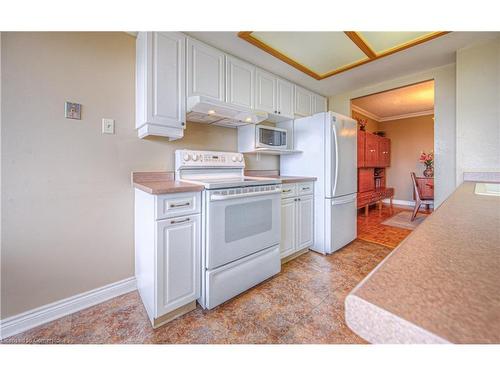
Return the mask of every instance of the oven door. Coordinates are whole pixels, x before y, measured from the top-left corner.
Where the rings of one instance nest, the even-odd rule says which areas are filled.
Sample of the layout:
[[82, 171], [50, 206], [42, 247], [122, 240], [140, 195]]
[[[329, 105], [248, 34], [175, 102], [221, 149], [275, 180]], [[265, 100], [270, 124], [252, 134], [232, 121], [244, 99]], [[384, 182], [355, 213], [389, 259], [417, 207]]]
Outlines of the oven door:
[[[280, 189], [274, 187], [268, 191], [258, 191], [222, 196], [218, 190], [209, 191], [207, 205], [207, 227], [206, 268], [210, 270], [280, 243], [280, 217], [281, 213], [280, 204]], [[248, 189], [235, 189], [236, 191], [247, 190]]]

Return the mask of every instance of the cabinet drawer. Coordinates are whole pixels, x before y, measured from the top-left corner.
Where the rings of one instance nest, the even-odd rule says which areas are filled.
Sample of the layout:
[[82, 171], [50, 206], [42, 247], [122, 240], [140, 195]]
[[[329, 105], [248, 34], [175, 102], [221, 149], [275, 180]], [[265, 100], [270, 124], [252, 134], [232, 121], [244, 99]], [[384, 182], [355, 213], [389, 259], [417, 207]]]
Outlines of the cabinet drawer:
[[189, 193], [184, 193], [161, 195], [156, 196], [156, 220], [167, 218], [199, 213], [201, 205], [201, 193], [197, 192], [187, 192]]
[[284, 184], [283, 183], [282, 188], [281, 198], [284, 199], [296, 196], [297, 194], [297, 185], [295, 184]]
[[298, 183], [297, 185], [298, 195], [306, 195], [313, 194], [314, 190], [314, 183], [312, 182], [305, 182], [303, 183]]

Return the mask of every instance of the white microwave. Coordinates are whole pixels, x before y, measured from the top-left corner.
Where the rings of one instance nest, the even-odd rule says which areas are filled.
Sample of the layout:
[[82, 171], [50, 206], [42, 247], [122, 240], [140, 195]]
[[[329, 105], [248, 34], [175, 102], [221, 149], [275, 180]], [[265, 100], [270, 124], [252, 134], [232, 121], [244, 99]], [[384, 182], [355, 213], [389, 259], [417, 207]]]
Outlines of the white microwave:
[[259, 148], [287, 149], [287, 130], [285, 129], [260, 125], [256, 125], [255, 128], [256, 135], [255, 142], [255, 147]]

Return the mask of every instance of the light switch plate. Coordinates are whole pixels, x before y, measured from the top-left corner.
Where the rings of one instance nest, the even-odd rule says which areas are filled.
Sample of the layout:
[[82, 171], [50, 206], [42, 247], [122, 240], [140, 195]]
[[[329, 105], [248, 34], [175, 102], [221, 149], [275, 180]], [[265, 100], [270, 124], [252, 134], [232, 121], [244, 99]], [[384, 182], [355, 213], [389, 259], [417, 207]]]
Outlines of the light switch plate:
[[102, 121], [102, 133], [105, 134], [114, 134], [114, 120], [112, 119], [107, 119], [103, 118]]
[[69, 119], [73, 119], [80, 120], [81, 118], [81, 104], [77, 103], [67, 102], [65, 102], [65, 117]]

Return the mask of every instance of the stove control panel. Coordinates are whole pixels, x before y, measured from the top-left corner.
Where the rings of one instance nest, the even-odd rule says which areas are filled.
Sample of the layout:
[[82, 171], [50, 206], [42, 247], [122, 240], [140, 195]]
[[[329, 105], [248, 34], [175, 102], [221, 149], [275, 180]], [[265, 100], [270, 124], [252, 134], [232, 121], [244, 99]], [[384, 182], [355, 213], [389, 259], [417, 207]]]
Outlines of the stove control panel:
[[243, 154], [230, 152], [206, 151], [190, 150], [175, 150], [175, 170], [185, 168], [199, 167], [212, 168], [225, 168], [245, 168], [245, 163]]

